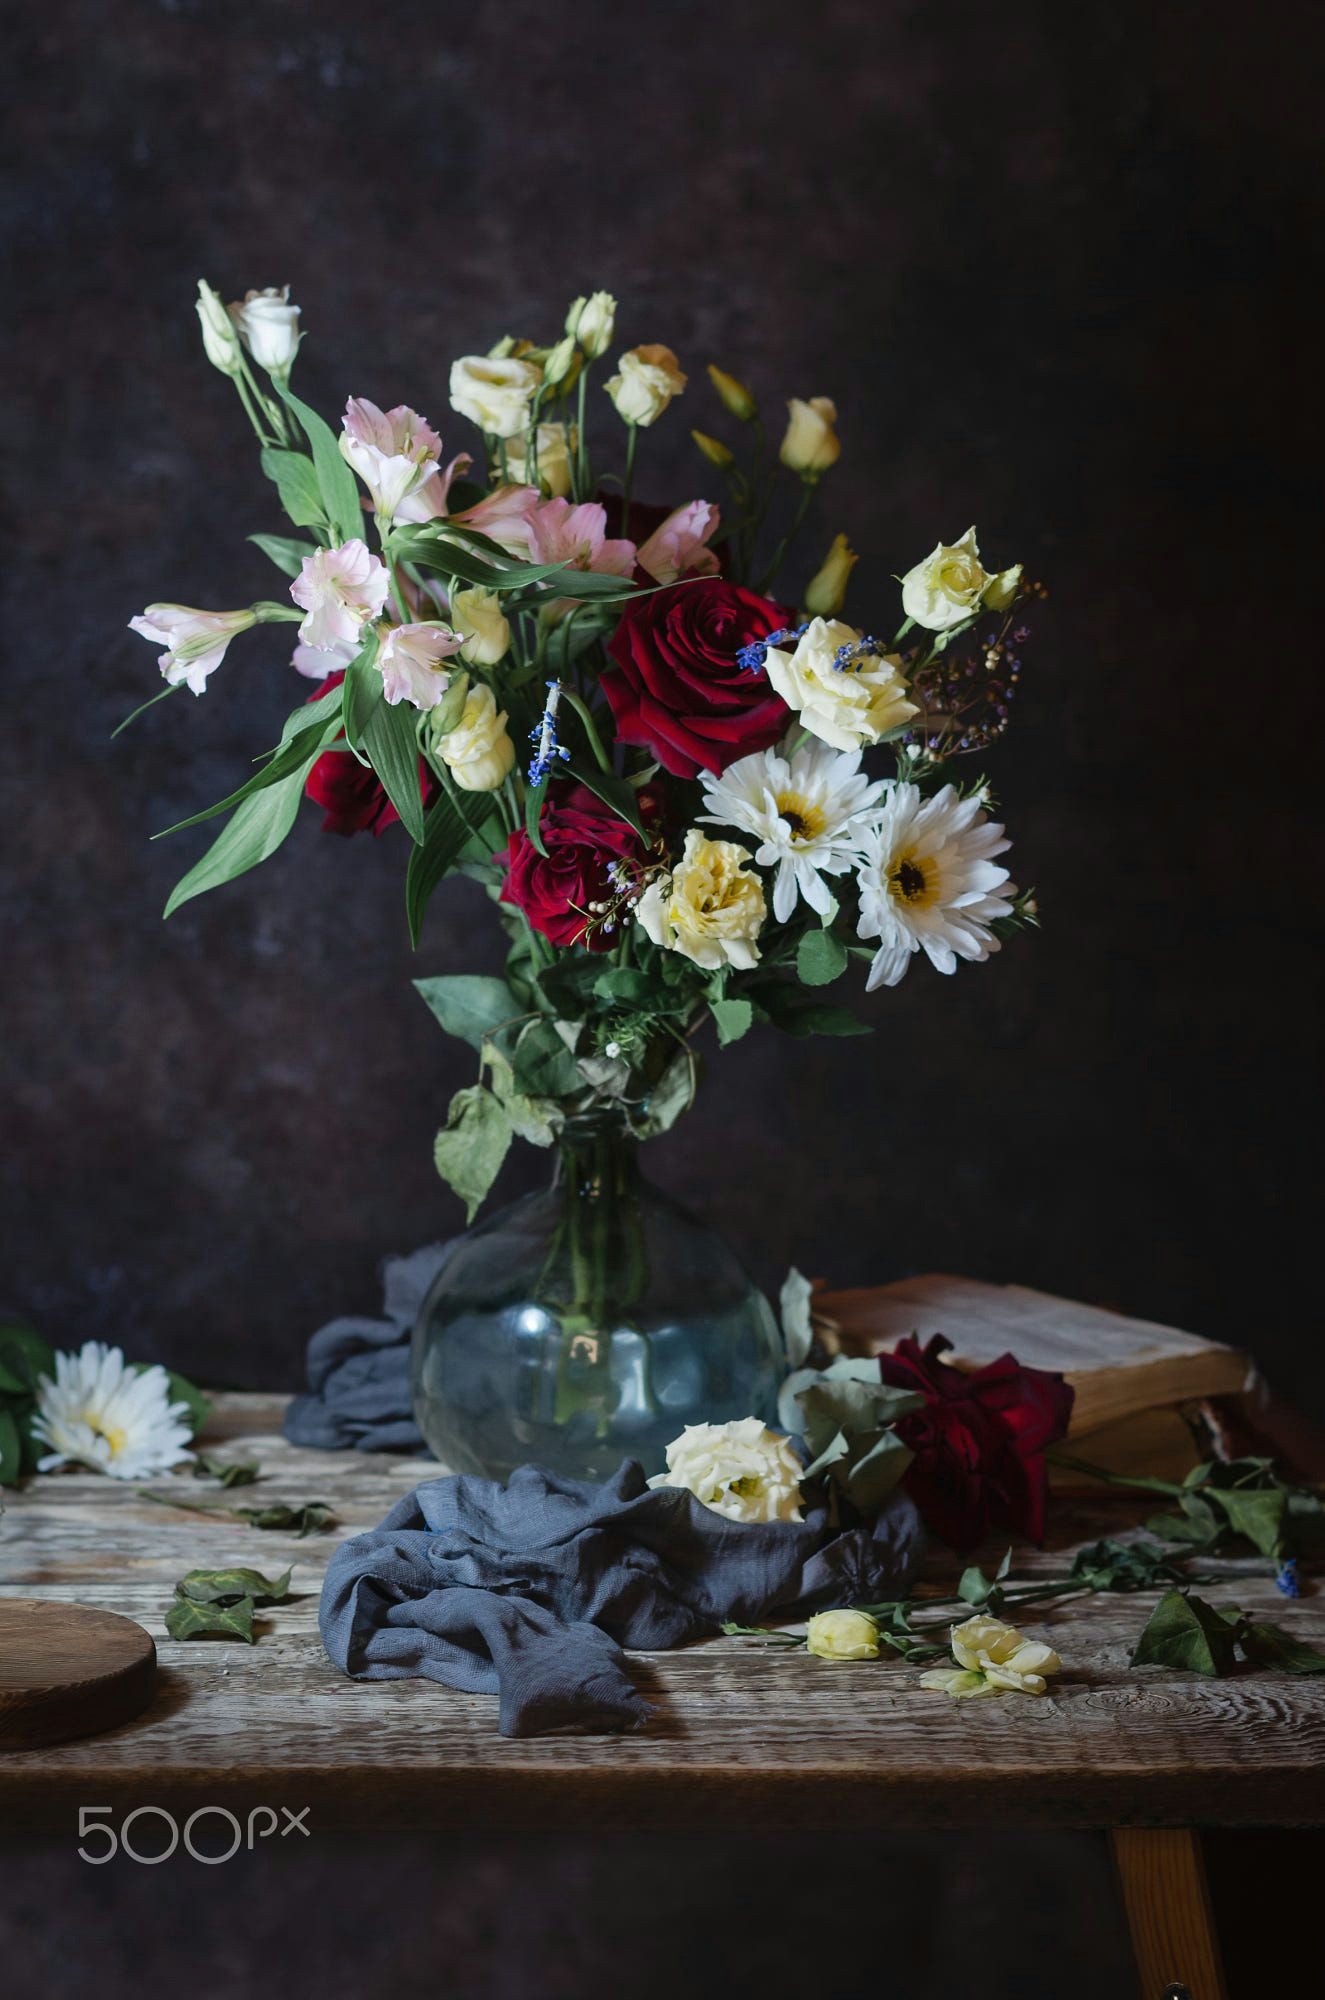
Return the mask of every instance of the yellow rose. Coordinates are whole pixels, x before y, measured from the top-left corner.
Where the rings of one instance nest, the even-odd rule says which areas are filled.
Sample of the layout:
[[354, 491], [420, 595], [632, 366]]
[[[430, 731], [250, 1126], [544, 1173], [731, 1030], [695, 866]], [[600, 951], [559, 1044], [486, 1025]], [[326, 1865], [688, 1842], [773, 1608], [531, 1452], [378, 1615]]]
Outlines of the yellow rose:
[[598, 359], [611, 343], [614, 330], [617, 300], [607, 291], [598, 291], [587, 297], [580, 296], [573, 301], [566, 316], [564, 332], [575, 338], [589, 359]]
[[527, 429], [530, 403], [542, 379], [538, 365], [513, 357], [468, 357], [453, 362], [450, 375], [450, 403], [458, 413], [470, 419], [486, 433], [507, 439]]
[[837, 1609], [814, 1615], [807, 1621], [805, 1634], [807, 1650], [817, 1657], [829, 1660], [861, 1660], [878, 1658], [879, 1640], [876, 1623], [867, 1614], [849, 1609]]
[[500, 608], [499, 594], [479, 586], [457, 590], [451, 601], [451, 618], [455, 629], [462, 635], [461, 656], [471, 664], [491, 666], [501, 660], [509, 650], [511, 637], [510, 625]]
[[753, 860], [749, 851], [737, 843], [710, 839], [694, 828], [687, 833], [683, 856], [668, 880], [652, 882], [637, 904], [637, 918], [648, 936], [662, 948], [674, 950], [707, 970], [728, 964], [740, 969], [752, 969], [760, 957], [756, 941], [766, 916], [765, 896], [759, 878], [745, 868]]
[[[572, 453], [574, 446], [574, 435], [563, 422], [540, 423], [537, 429], [537, 456], [538, 482], [545, 493], [553, 497], [567, 498], [572, 491]], [[527, 474], [527, 434], [509, 439], [506, 449], [508, 479], [517, 485], [533, 484], [532, 478]]]
[[993, 576], [985, 570], [980, 560], [974, 526], [953, 545], [940, 544], [902, 579], [903, 612], [916, 624], [930, 631], [945, 631], [987, 606], [996, 610], [1005, 609], [1015, 596], [1020, 581], [1021, 564]]
[[771, 686], [800, 717], [802, 725], [822, 741], [844, 752], [873, 744], [920, 712], [909, 699], [899, 656], [862, 649], [862, 634], [842, 621], [815, 616], [791, 651], [769, 646], [764, 666]]
[[445, 762], [457, 786], [470, 792], [491, 792], [499, 787], [514, 766], [515, 750], [506, 726], [507, 713], [497, 710], [492, 689], [483, 683], [470, 691], [457, 726], [437, 741], [437, 751]]
[[835, 463], [840, 454], [841, 446], [835, 430], [837, 414], [834, 402], [827, 397], [815, 397], [808, 400], [793, 399], [788, 402], [789, 420], [780, 449], [781, 462], [805, 479], [816, 480]]
[[674, 397], [684, 391], [687, 381], [672, 350], [663, 345], [653, 344], [638, 347], [620, 355], [617, 374], [604, 385], [618, 413], [627, 422], [646, 428], [656, 421]]
[[806, 588], [803, 606], [809, 613], [829, 619], [836, 619], [842, 608], [850, 575], [858, 559], [844, 534], [837, 534], [823, 563]]
[[939, 1668], [921, 1675], [921, 1686], [960, 1698], [986, 1696], [1014, 1690], [1039, 1697], [1046, 1692], [1047, 1677], [1062, 1670], [1058, 1653], [1042, 1643], [1028, 1640], [1018, 1629], [991, 1615], [980, 1612], [950, 1630], [950, 1644], [959, 1669]]

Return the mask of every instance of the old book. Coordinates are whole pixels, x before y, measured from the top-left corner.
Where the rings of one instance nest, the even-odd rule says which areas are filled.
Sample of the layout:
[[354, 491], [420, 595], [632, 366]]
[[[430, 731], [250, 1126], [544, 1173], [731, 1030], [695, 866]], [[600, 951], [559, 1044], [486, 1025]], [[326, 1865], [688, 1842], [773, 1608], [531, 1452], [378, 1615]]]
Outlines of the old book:
[[829, 1338], [850, 1353], [878, 1352], [913, 1332], [923, 1341], [940, 1332], [954, 1343], [948, 1361], [976, 1368], [1010, 1350], [1024, 1364], [1062, 1372], [1076, 1391], [1069, 1436], [1083, 1449], [1086, 1437], [1151, 1411], [1244, 1393], [1255, 1380], [1251, 1363], [1238, 1351], [1180, 1330], [1020, 1287], [932, 1273], [880, 1287], [814, 1294], [814, 1314]]

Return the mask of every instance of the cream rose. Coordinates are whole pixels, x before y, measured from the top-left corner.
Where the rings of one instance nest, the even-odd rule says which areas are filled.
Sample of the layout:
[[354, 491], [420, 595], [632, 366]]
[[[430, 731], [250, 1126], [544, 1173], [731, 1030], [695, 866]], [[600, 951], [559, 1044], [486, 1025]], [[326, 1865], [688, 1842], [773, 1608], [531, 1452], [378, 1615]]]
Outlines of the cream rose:
[[587, 297], [579, 296], [573, 301], [567, 313], [564, 329], [565, 333], [575, 338], [589, 359], [597, 359], [606, 351], [613, 337], [617, 300], [607, 291], [598, 291]]
[[456, 727], [437, 740], [436, 748], [459, 788], [473, 792], [496, 791], [514, 766], [515, 749], [507, 729], [507, 712], [498, 710], [492, 689], [483, 683], [471, 689]]
[[840, 455], [841, 447], [835, 428], [837, 414], [834, 402], [825, 396], [807, 399], [791, 399], [788, 403], [789, 420], [780, 448], [781, 462], [806, 479], [816, 479], [834, 464]]
[[290, 373], [301, 339], [298, 324], [301, 308], [289, 302], [289, 286], [249, 291], [242, 302], [232, 303], [228, 308], [229, 315], [244, 345], [257, 363], [275, 377], [283, 379]]
[[516, 436], [527, 428], [531, 401], [541, 381], [541, 372], [535, 364], [517, 358], [470, 356], [456, 360], [452, 365], [449, 385], [451, 406], [460, 414], [470, 419], [486, 433], [505, 438]]
[[[572, 489], [572, 454], [575, 438], [563, 421], [537, 425], [537, 478], [542, 491], [553, 497], [568, 497]], [[508, 478], [519, 486], [533, 482], [527, 462], [527, 433], [509, 439], [506, 449]]]
[[618, 413], [626, 422], [643, 427], [653, 424], [674, 397], [686, 390], [687, 378], [680, 368], [676, 355], [665, 345], [653, 344], [638, 347], [620, 355], [617, 372], [604, 386]]
[[1006, 1690], [1041, 1696], [1046, 1692], [1047, 1677], [1061, 1671], [1062, 1662], [1056, 1652], [1044, 1644], [1026, 1639], [1018, 1629], [991, 1615], [979, 1613], [950, 1630], [950, 1641], [957, 1669], [939, 1668], [921, 1675], [920, 1685], [961, 1698], [995, 1695]]
[[908, 698], [899, 657], [871, 650], [858, 631], [843, 621], [814, 617], [791, 651], [769, 646], [764, 664], [770, 685], [799, 716], [803, 726], [822, 741], [844, 752], [873, 744], [920, 711]]
[[879, 1652], [879, 1638], [877, 1625], [867, 1614], [849, 1609], [836, 1609], [812, 1616], [806, 1623], [805, 1637], [807, 1650], [816, 1657], [836, 1661], [877, 1659]]
[[669, 878], [651, 883], [639, 900], [636, 916], [648, 936], [662, 948], [674, 950], [707, 970], [727, 964], [743, 970], [753, 968], [760, 956], [756, 941], [766, 918], [766, 903], [760, 879], [745, 866], [753, 860], [749, 851], [737, 843], [710, 839], [695, 828], [687, 833], [682, 859]]
[[462, 636], [461, 655], [467, 662], [482, 666], [493, 666], [504, 657], [510, 647], [511, 627], [501, 609], [499, 594], [479, 586], [458, 590], [451, 599], [451, 616], [456, 629]]
[[902, 605], [907, 616], [924, 629], [942, 632], [964, 621], [987, 605], [993, 610], [1005, 609], [1015, 596], [1021, 578], [1021, 564], [994, 575], [985, 570], [980, 560], [974, 525], [954, 545], [939, 544], [929, 556], [912, 568], [902, 580]]
[[725, 1423], [690, 1425], [666, 1450], [667, 1471], [649, 1480], [651, 1488], [669, 1487], [687, 1490], [707, 1507], [731, 1520], [750, 1523], [801, 1521], [800, 1498], [801, 1461], [786, 1437], [768, 1429], [757, 1416]]

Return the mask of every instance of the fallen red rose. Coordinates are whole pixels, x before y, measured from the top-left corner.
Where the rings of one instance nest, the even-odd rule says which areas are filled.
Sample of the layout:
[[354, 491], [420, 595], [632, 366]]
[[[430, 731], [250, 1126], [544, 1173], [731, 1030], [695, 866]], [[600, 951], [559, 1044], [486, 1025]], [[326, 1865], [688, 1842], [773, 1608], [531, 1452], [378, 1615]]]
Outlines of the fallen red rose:
[[915, 1455], [904, 1481], [929, 1528], [956, 1550], [969, 1549], [995, 1527], [1038, 1541], [1043, 1538], [1047, 1489], [1046, 1448], [1065, 1435], [1075, 1394], [1060, 1374], [1022, 1366], [1010, 1352], [974, 1372], [957, 1368], [940, 1358], [952, 1343], [936, 1333], [923, 1348], [912, 1335], [878, 1358], [882, 1380], [890, 1386], [916, 1391], [925, 1397], [925, 1407], [896, 1423], [897, 1434]]

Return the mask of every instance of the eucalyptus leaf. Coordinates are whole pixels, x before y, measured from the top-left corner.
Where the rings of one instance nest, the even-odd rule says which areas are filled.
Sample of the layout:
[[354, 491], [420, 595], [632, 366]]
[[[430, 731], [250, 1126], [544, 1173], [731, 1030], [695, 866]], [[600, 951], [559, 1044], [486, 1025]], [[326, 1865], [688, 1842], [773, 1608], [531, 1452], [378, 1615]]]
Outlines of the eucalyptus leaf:
[[237, 1566], [214, 1570], [192, 1570], [175, 1585], [177, 1596], [201, 1604], [231, 1603], [247, 1598], [255, 1605], [288, 1602], [292, 1569], [288, 1567], [279, 1577], [271, 1578], [253, 1568]]
[[847, 1491], [854, 1505], [867, 1517], [877, 1513], [904, 1475], [914, 1455], [892, 1429], [885, 1429], [865, 1450], [852, 1457], [846, 1476]]
[[308, 757], [307, 763], [280, 780], [242, 800], [219, 836], [198, 862], [182, 877], [167, 901], [163, 914], [167, 919], [186, 902], [203, 893], [228, 883], [266, 860], [281, 845], [293, 825], [303, 793], [304, 782], [314, 759]]
[[513, 1136], [511, 1119], [497, 1096], [482, 1084], [459, 1091], [452, 1099], [446, 1126], [438, 1133], [434, 1143], [434, 1162], [438, 1172], [465, 1204], [467, 1224], [472, 1221], [501, 1168]]
[[196, 1602], [184, 1597], [176, 1597], [165, 1614], [165, 1627], [171, 1639], [178, 1641], [202, 1637], [226, 1638], [252, 1644], [256, 1642], [253, 1628], [254, 1600], [246, 1596], [230, 1604]]
[[310, 459], [302, 453], [276, 448], [264, 448], [260, 454], [261, 469], [277, 487], [282, 506], [294, 525], [324, 529], [328, 523], [316, 472]]
[[466, 974], [439, 976], [415, 980], [414, 987], [445, 1031], [479, 1051], [494, 1030], [518, 1018], [522, 1012], [505, 981], [491, 976]]

